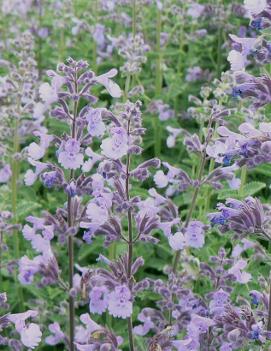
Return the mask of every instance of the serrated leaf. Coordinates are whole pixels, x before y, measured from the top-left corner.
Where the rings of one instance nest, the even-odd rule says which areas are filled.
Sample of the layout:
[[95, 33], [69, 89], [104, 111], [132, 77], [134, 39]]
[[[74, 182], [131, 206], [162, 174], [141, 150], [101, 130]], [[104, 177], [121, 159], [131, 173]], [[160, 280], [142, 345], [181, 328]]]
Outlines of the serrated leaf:
[[225, 189], [218, 191], [218, 200], [224, 200], [230, 197], [235, 198], [239, 198], [239, 194], [237, 190]]
[[18, 205], [17, 208], [17, 215], [18, 217], [23, 219], [24, 218], [28, 215], [33, 213], [35, 211], [41, 208], [41, 206], [39, 203], [26, 201], [22, 200], [21, 200]]
[[271, 177], [271, 164], [263, 164], [259, 166], [254, 169], [255, 172], [263, 175], [267, 177]]
[[266, 187], [266, 183], [254, 181], [249, 183], [244, 186], [242, 194], [244, 197], [251, 196], [257, 193], [261, 190], [265, 188]]
[[237, 190], [225, 189], [219, 191], [218, 194], [218, 200], [224, 200], [230, 197], [238, 199], [243, 198], [254, 195], [266, 187], [266, 184], [262, 182], [252, 181], [252, 182], [245, 184], [243, 188], [243, 191], [241, 192]]

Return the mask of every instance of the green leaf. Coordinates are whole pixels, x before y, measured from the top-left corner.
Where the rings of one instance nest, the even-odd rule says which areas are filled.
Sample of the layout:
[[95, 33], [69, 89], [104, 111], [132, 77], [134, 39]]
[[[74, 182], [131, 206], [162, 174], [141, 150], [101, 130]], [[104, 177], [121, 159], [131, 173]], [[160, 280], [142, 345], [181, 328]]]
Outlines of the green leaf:
[[26, 201], [22, 200], [19, 201], [17, 208], [17, 216], [20, 218], [24, 218], [28, 215], [31, 214], [38, 209], [42, 208], [41, 207], [41, 205], [39, 203]]
[[271, 177], [271, 164], [263, 164], [259, 166], [254, 169], [255, 173], [258, 173], [263, 175], [267, 177]]
[[244, 197], [251, 196], [257, 193], [261, 190], [265, 188], [266, 187], [266, 183], [254, 181], [249, 183], [244, 186], [242, 194]]
[[230, 197], [235, 198], [239, 198], [239, 194], [237, 190], [225, 189], [223, 189], [218, 192], [218, 200], [224, 200]]
[[252, 181], [252, 182], [245, 184], [243, 188], [243, 191], [241, 192], [237, 190], [225, 189], [219, 191], [218, 194], [218, 200], [224, 200], [230, 197], [238, 199], [241, 199], [246, 197], [255, 195], [257, 193], [266, 187], [266, 184], [262, 182]]

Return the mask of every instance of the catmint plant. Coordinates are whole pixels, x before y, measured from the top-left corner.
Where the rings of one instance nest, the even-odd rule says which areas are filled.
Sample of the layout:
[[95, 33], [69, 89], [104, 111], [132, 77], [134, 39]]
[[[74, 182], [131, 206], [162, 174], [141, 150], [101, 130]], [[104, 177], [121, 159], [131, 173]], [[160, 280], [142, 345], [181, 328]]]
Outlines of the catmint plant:
[[[151, 211], [139, 197], [130, 195], [132, 179], [142, 181], [150, 177], [149, 167], [159, 167], [160, 162], [156, 159], [149, 160], [132, 169], [131, 164], [133, 155], [138, 155], [143, 151], [140, 146], [141, 138], [145, 131], [142, 127], [140, 102], [132, 103], [127, 101], [121, 108], [117, 117], [111, 115], [109, 137], [102, 140], [101, 147], [101, 152], [103, 159], [99, 165], [97, 174], [92, 177], [92, 199], [87, 206], [85, 219], [82, 219], [81, 227], [86, 228], [84, 238], [90, 245], [95, 235], [103, 235], [105, 239], [104, 243], [106, 247], [116, 241], [123, 241], [128, 245], [127, 252], [115, 262], [111, 261], [104, 257], [100, 257], [100, 261], [105, 263], [111, 271], [103, 268], [94, 270], [90, 273], [87, 283], [89, 287], [90, 312], [101, 314], [108, 309], [109, 314], [115, 317], [127, 319], [128, 323], [129, 350], [135, 350], [133, 335], [133, 325], [132, 321], [133, 303], [137, 293], [148, 285], [147, 281], [135, 281], [134, 276], [137, 271], [144, 263], [143, 257], [134, 258], [134, 247], [138, 241], [153, 242], [157, 240], [152, 235], [152, 230], [158, 227], [159, 219], [155, 212]], [[127, 235], [123, 229], [124, 219], [127, 223]]]
[[[85, 172], [89, 172], [95, 162], [95, 155], [89, 146], [93, 138], [101, 136], [105, 130], [101, 115], [112, 115], [104, 108], [94, 108], [90, 106], [98, 100], [89, 91], [96, 84], [102, 84], [113, 97], [120, 97], [121, 91], [117, 84], [110, 80], [118, 73], [114, 69], [102, 75], [98, 76], [88, 69], [88, 64], [84, 60], [76, 61], [69, 57], [66, 64], [59, 64], [56, 72], [51, 70], [47, 71], [52, 83], [43, 83], [39, 89], [41, 99], [47, 108], [51, 110], [51, 115], [67, 125], [66, 132], [62, 135], [36, 134], [40, 142], [30, 144], [27, 149], [29, 162], [34, 168], [29, 169], [25, 175], [25, 182], [29, 187], [39, 178], [46, 188], [57, 188], [62, 190], [66, 195], [67, 200], [63, 208], [57, 209], [56, 214], [45, 213], [41, 218], [31, 216], [27, 218], [28, 224], [23, 227], [23, 236], [30, 242], [32, 247], [39, 255], [32, 260], [25, 256], [20, 259], [19, 266], [19, 280], [24, 284], [31, 284], [35, 276], [39, 275], [41, 279], [39, 286], [57, 284], [69, 294], [69, 350], [75, 350], [75, 324], [74, 275], [74, 241], [79, 229], [79, 225], [86, 210], [82, 202], [82, 195], [89, 193], [90, 177], [78, 172], [81, 167]], [[68, 283], [62, 278], [57, 258], [52, 248], [52, 240], [56, 235], [68, 249]], [[55, 163], [41, 161], [50, 145], [57, 147]], [[81, 108], [81, 100], [87, 103]]]
[[[0, 184], [10, 184], [11, 202], [11, 210], [13, 214], [14, 223], [18, 222], [17, 207], [18, 201], [20, 164], [24, 158], [24, 152], [21, 146], [32, 133], [43, 133], [46, 129], [42, 126], [43, 116], [41, 105], [37, 100], [36, 92], [37, 84], [37, 67], [33, 51], [34, 41], [32, 35], [28, 32], [24, 32], [19, 38], [14, 40], [13, 45], [13, 52], [18, 62], [14, 64], [4, 61], [3, 63], [7, 73], [6, 77], [1, 81], [1, 107], [0, 111], [1, 117], [1, 176]], [[13, 233], [14, 241], [14, 252], [15, 258], [19, 259], [20, 249], [20, 242], [19, 235], [16, 231]]]
[[0, 136], [0, 347], [4, 350], [133, 351], [267, 351], [271, 348], [270, 229], [271, 208], [269, 204], [271, 128], [270, 117], [270, 32], [271, 0], [206, 1], [144, 0], [43, 1], [37, 0], [0, 0], [3, 15], [0, 19]]

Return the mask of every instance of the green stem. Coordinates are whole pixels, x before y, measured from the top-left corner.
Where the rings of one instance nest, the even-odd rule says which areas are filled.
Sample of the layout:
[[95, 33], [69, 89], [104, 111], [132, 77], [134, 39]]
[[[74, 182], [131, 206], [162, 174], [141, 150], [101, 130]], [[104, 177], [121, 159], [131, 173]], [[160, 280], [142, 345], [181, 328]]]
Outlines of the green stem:
[[[161, 39], [161, 29], [162, 25], [161, 18], [161, 12], [158, 8], [157, 10], [156, 33], [156, 51], [157, 55], [156, 66], [156, 73], [155, 94], [156, 98], [160, 98], [162, 91], [162, 83], [163, 79], [162, 70], [162, 62]], [[153, 127], [155, 139], [154, 142], [154, 153], [156, 157], [160, 157], [161, 151], [161, 127], [160, 122], [155, 115], [154, 117], [153, 115]]]
[[[114, 261], [116, 258], [116, 242], [112, 242], [112, 243], [109, 248], [109, 259], [110, 261]], [[112, 315], [109, 314], [107, 310], [106, 317], [106, 324], [109, 329], [113, 328], [112, 327]]]
[[[212, 196], [212, 192], [211, 189], [207, 189], [206, 191], [205, 198], [205, 206], [204, 204], [205, 213], [207, 213], [209, 209], [211, 196]], [[215, 166], [215, 160], [213, 159], [211, 159], [209, 166], [209, 170], [208, 174], [209, 174], [214, 170]]]
[[[75, 323], [75, 314], [74, 297], [69, 293], [69, 321], [70, 351], [75, 351], [74, 345]], [[68, 245], [69, 267], [69, 291], [73, 288], [74, 264], [74, 242], [73, 235], [69, 235], [68, 240]], [[74, 102], [73, 118], [71, 130], [71, 137], [76, 139], [76, 122], [78, 106], [78, 101]], [[74, 220], [72, 210], [72, 197], [68, 194], [68, 223], [69, 227], [74, 227]], [[76, 74], [75, 81], [75, 93], [78, 94], [77, 76]], [[70, 182], [74, 177], [74, 170], [71, 170], [70, 175]]]
[[162, 28], [161, 13], [159, 9], [157, 11], [156, 31], [156, 51], [157, 55], [156, 68], [156, 83], [155, 94], [158, 98], [161, 94], [162, 88], [162, 60], [161, 41], [161, 26]]
[[[127, 272], [129, 285], [132, 279], [132, 272], [131, 272], [133, 260], [133, 238], [132, 217], [132, 210], [130, 207], [128, 210], [128, 263]], [[133, 332], [133, 326], [132, 317], [131, 315], [128, 319], [128, 329], [129, 345], [130, 351], [134, 351], [135, 349], [134, 345]], [[126, 196], [128, 202], [130, 199], [129, 189], [130, 173], [130, 154], [127, 155], [126, 166]], [[127, 131], [128, 137], [129, 139], [130, 129], [130, 121], [128, 121], [128, 126]]]
[[[93, 63], [93, 70], [95, 71], [97, 67], [97, 45], [95, 40], [93, 40], [93, 53], [92, 57]], [[98, 23], [98, 0], [96, 0], [94, 1], [93, 10], [94, 20], [94, 24]]]
[[[11, 202], [13, 218], [13, 224], [17, 224], [18, 220], [17, 211], [18, 189], [19, 167], [19, 162], [17, 158], [18, 154], [20, 150], [20, 143], [18, 130], [19, 128], [19, 121], [16, 117], [15, 121], [13, 139], [13, 157], [11, 161], [12, 174], [11, 181]], [[20, 257], [20, 239], [18, 230], [14, 229], [13, 234], [14, 256], [17, 261]], [[24, 302], [23, 292], [22, 288], [18, 282], [15, 275], [16, 287], [19, 298], [18, 305], [19, 303], [19, 310], [23, 310], [22, 309]], [[17, 109], [19, 112], [19, 99], [17, 102]]]
[[[185, 36], [184, 35], [184, 26], [183, 21], [182, 21], [180, 29], [179, 42], [179, 57], [177, 61], [177, 76], [180, 82], [180, 86], [182, 84], [183, 76], [183, 71], [184, 53]], [[174, 103], [174, 107], [177, 112], [179, 108], [178, 104], [179, 102], [179, 94], [177, 94]]]
[[[187, 228], [189, 224], [196, 205], [196, 203], [201, 185], [198, 185], [195, 189], [193, 193], [193, 194], [190, 207], [188, 213], [186, 217], [186, 222], [185, 220], [184, 228]], [[198, 177], [199, 182], [201, 182], [203, 176], [205, 163], [206, 161], [206, 152], [204, 152], [201, 158], [200, 168], [199, 172]], [[175, 274], [177, 270], [177, 268], [181, 253], [181, 250], [178, 250], [176, 253], [173, 265], [173, 273]]]
[[242, 165], [241, 172], [241, 182], [239, 190], [239, 195], [240, 197], [244, 196], [244, 187], [246, 182], [247, 174], [247, 167], [245, 164], [243, 167]]
[[267, 327], [267, 331], [271, 331], [271, 275], [269, 278], [270, 291], [269, 289], [269, 297], [268, 312], [268, 318]]
[[[43, 42], [41, 37], [39, 35], [38, 37], [38, 55], [37, 59], [38, 71], [38, 75], [39, 79], [41, 79], [42, 73], [42, 57], [43, 59], [42, 46]], [[38, 7], [38, 16], [39, 28], [42, 28], [42, 4], [40, 0]]]
[[[195, 187], [192, 198], [190, 207], [187, 215], [185, 220], [184, 229], [188, 227], [189, 224], [193, 214], [196, 204], [199, 192], [202, 185], [201, 183], [204, 173], [204, 169], [205, 167], [207, 154], [206, 153], [206, 149], [208, 145], [210, 140], [211, 134], [209, 134], [209, 129], [211, 128], [213, 121], [212, 117], [211, 117], [208, 122], [207, 131], [208, 135], [206, 137], [203, 150], [201, 154], [201, 158], [199, 170], [197, 180], [198, 178], [199, 184], [199, 185]], [[174, 274], [176, 273], [181, 253], [181, 250], [178, 250], [175, 255], [174, 261], [173, 262], [173, 266], [172, 270]]]
[[132, 29], [133, 37], [135, 37], [136, 33], [136, 0], [133, 0], [132, 7]]
[[0, 287], [2, 283], [2, 268], [3, 262], [2, 257], [3, 241], [3, 233], [4, 232], [0, 231]]
[[59, 51], [59, 62], [62, 62], [65, 56], [65, 37], [64, 28], [60, 28], [60, 34]]
[[[222, 21], [220, 18], [218, 25], [219, 23], [218, 35], [217, 52], [217, 57], [216, 70], [216, 74], [217, 78], [220, 78], [222, 70], [222, 50], [221, 48], [223, 40], [223, 34]], [[223, 0], [220, 2], [221, 6], [224, 5], [224, 1]]]
[[[17, 222], [17, 207], [18, 185], [18, 179], [19, 163], [17, 159], [17, 155], [19, 151], [19, 138], [18, 134], [19, 122], [17, 118], [15, 121], [14, 131], [13, 142], [13, 149], [12, 170], [11, 187], [12, 205], [13, 221], [15, 225]], [[14, 239], [14, 243], [15, 259], [19, 259], [20, 255], [20, 251], [19, 236], [17, 231], [14, 231], [13, 235]]]
[[126, 101], [128, 99], [128, 95], [130, 87], [131, 77], [130, 75], [127, 75], [125, 83], [124, 97], [124, 101]]

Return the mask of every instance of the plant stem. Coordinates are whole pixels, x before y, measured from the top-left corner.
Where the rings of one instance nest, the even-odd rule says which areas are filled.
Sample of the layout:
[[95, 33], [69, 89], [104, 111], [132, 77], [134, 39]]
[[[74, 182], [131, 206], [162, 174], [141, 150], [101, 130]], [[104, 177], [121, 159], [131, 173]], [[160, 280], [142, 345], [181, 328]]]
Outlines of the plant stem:
[[[92, 66], [94, 71], [96, 70], [97, 62], [97, 44], [95, 40], [93, 40], [93, 49], [92, 58], [93, 62]], [[95, 24], [98, 23], [98, 0], [94, 0], [94, 3], [92, 7], [93, 9], [94, 22]]]
[[[74, 297], [69, 293], [69, 325], [70, 347], [70, 351], [74, 351], [74, 341], [75, 319], [75, 314]], [[74, 244], [73, 235], [69, 235], [68, 240], [68, 245], [69, 267], [69, 289], [71, 290], [73, 287], [74, 265]], [[76, 121], [78, 105], [78, 101], [75, 101], [74, 104], [73, 118], [71, 130], [71, 137], [76, 139]], [[68, 194], [68, 223], [69, 227], [74, 227], [74, 220], [72, 210], [72, 197]], [[78, 91], [77, 80], [77, 75], [75, 78], [75, 92], [77, 95]], [[70, 182], [74, 177], [74, 170], [71, 170], [70, 175]]]
[[[42, 43], [43, 45], [42, 39], [39, 34], [38, 37], [38, 55], [37, 59], [38, 67], [38, 75], [39, 79], [41, 79], [42, 73]], [[38, 20], [39, 28], [43, 27], [42, 26], [42, 3], [43, 2], [39, 1], [38, 6]]]
[[239, 195], [241, 198], [244, 194], [244, 187], [246, 182], [247, 174], [247, 167], [245, 164], [243, 167], [242, 165], [241, 172], [241, 182], [239, 190]]
[[[114, 261], [116, 258], [116, 242], [112, 242], [109, 248], [109, 259], [110, 261]], [[111, 316], [107, 310], [106, 317], [106, 324], [109, 329], [112, 329], [112, 314]]]
[[270, 286], [269, 295], [268, 311], [268, 316], [267, 331], [271, 331], [271, 275], [269, 281]]
[[[200, 189], [202, 184], [201, 183], [203, 177], [206, 160], [207, 157], [206, 150], [210, 140], [211, 134], [209, 134], [209, 131], [212, 125], [213, 120], [211, 116], [208, 122], [207, 131], [207, 136], [206, 136], [203, 148], [201, 155], [201, 158], [199, 170], [197, 180], [198, 178], [199, 184], [199, 185], [195, 187], [192, 198], [191, 203], [188, 214], [187, 214], [184, 226], [185, 230], [188, 226], [192, 217], [196, 204], [196, 203]], [[176, 273], [178, 264], [180, 258], [181, 252], [179, 249], [176, 253], [173, 263], [173, 269], [172, 269], [174, 274]]]
[[[157, 11], [156, 32], [156, 51], [157, 55], [156, 66], [156, 73], [155, 94], [156, 98], [159, 98], [161, 96], [162, 88], [162, 79], [163, 81], [162, 72], [162, 61], [161, 40], [161, 29], [162, 25], [161, 18], [161, 12], [158, 8]], [[159, 157], [161, 152], [161, 128], [160, 121], [156, 118], [158, 117], [154, 116], [152, 117], [153, 121], [153, 128], [155, 136], [154, 145], [154, 153], [156, 157]]]
[[[19, 122], [17, 118], [16, 117], [14, 129], [13, 144], [13, 151], [12, 168], [11, 189], [12, 203], [13, 223], [16, 224], [17, 220], [17, 205], [18, 187], [17, 182], [18, 184], [18, 174], [19, 164], [17, 158], [17, 154], [19, 151], [19, 138], [18, 134]], [[20, 254], [19, 234], [17, 230], [14, 230], [13, 234], [14, 240], [14, 246], [15, 258], [19, 260]]]
[[[133, 261], [133, 239], [132, 218], [132, 210], [130, 207], [128, 210], [128, 265], [127, 270], [128, 280], [129, 284], [132, 278], [131, 270]], [[127, 155], [126, 166], [126, 196], [128, 202], [130, 198], [129, 191], [130, 169], [130, 154]], [[130, 351], [134, 351], [133, 328], [132, 316], [131, 315], [128, 319], [128, 329], [129, 343]], [[130, 121], [128, 121], [127, 133], [129, 139], [130, 129]]]
[[156, 51], [157, 55], [156, 68], [156, 87], [155, 94], [156, 96], [160, 96], [161, 95], [162, 83], [162, 61], [161, 42], [161, 28], [162, 24], [161, 19], [161, 12], [158, 8], [157, 10], [157, 14], [156, 31]]
[[133, 37], [135, 37], [136, 31], [136, 0], [131, 0], [133, 1], [132, 6], [132, 29]]
[[3, 242], [3, 233], [4, 232], [0, 231], [0, 287], [2, 283], [2, 264], [3, 264], [2, 260], [2, 256]]
[[124, 97], [124, 102], [128, 99], [128, 95], [130, 87], [131, 77], [129, 73], [126, 78], [125, 84]]
[[[193, 193], [193, 194], [190, 207], [186, 219], [184, 226], [185, 230], [187, 228], [189, 224], [196, 205], [196, 203], [201, 185], [200, 183], [195, 189]], [[206, 152], [204, 151], [202, 156], [201, 159], [200, 167], [198, 177], [199, 182], [201, 182], [203, 176], [204, 168], [206, 160]], [[173, 265], [173, 273], [175, 274], [177, 270], [177, 268], [181, 253], [181, 250], [178, 250], [176, 253]]]

